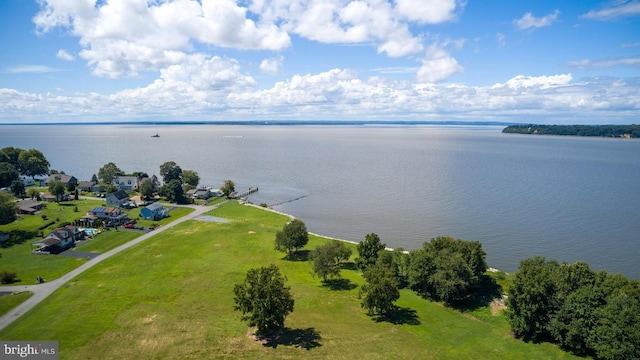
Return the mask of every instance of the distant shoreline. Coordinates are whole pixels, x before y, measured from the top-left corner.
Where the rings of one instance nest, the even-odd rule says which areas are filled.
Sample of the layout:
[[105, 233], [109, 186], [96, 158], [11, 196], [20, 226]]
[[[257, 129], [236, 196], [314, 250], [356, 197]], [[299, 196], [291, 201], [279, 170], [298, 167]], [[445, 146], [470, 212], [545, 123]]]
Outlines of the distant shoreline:
[[518, 125], [510, 125], [503, 129], [502, 133], [514, 134], [537, 135], [579, 136], [584, 137], [626, 138], [627, 139], [640, 138], [640, 125], [552, 125], [520, 124]]
[[116, 121], [100, 122], [68, 122], [8, 123], [1, 123], [0, 126], [79, 126], [94, 125], [98, 126], [109, 125], [147, 125], [152, 126], [175, 125], [236, 125], [259, 126], [303, 126], [307, 125], [318, 126], [355, 126], [378, 125], [440, 125], [463, 126], [503, 126], [516, 125], [517, 123], [509, 122], [487, 121], [453, 121], [393, 120], [328, 120], [249, 120], [245, 121], [239, 120], [228, 120], [224, 121], [124, 121], [120, 122]]

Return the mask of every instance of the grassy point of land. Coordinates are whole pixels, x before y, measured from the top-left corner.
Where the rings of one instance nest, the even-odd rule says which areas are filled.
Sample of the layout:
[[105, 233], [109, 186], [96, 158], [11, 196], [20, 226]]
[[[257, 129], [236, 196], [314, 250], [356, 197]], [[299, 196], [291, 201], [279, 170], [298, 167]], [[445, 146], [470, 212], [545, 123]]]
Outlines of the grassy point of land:
[[[408, 290], [402, 290], [397, 304], [401, 310], [385, 321], [368, 316], [360, 306], [359, 288], [365, 281], [356, 270], [342, 270], [343, 280], [333, 287], [323, 286], [320, 279], [312, 275], [309, 263], [301, 256], [298, 261], [284, 260], [284, 254], [273, 250], [275, 234], [289, 219], [283, 216], [230, 202], [213, 211], [211, 215], [232, 220], [222, 223], [191, 221], [182, 224], [98, 264], [54, 293], [37, 307], [0, 332], [2, 340], [44, 339], [60, 341], [60, 359], [125, 358], [150, 359], [254, 358], [380, 359], [399, 358], [416, 359], [504, 358], [557, 359], [574, 358], [550, 344], [529, 344], [513, 338], [502, 315], [494, 316], [482, 309], [464, 314], [421, 298]], [[279, 339], [269, 342], [257, 342], [234, 308], [232, 287], [243, 280], [248, 269], [275, 263], [287, 278], [295, 299], [295, 308], [285, 322], [287, 328]], [[312, 236], [306, 249], [312, 249], [330, 240]]]

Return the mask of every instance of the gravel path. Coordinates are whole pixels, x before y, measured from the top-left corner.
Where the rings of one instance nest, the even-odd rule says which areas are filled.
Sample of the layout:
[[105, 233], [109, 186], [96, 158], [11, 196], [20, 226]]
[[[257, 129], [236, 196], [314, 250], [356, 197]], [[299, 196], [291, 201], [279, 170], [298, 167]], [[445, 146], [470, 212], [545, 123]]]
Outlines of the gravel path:
[[56, 290], [69, 281], [78, 275], [104, 260], [149, 238], [168, 229], [185, 221], [191, 220], [225, 203], [227, 201], [211, 206], [188, 205], [195, 210], [195, 211], [166, 225], [160, 227], [129, 242], [89, 260], [77, 268], [57, 279], [42, 284], [21, 286], [0, 286], [0, 292], [12, 292], [29, 291], [34, 292], [32, 296], [0, 318], [0, 331], [25, 313], [34, 307]]

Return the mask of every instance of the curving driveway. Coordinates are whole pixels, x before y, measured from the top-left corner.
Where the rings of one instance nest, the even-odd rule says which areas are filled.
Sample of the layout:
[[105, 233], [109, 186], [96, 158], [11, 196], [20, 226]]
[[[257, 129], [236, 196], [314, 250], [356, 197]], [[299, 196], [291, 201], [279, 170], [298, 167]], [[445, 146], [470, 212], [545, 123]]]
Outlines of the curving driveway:
[[52, 293], [66, 283], [83, 272], [104, 260], [151, 237], [185, 221], [191, 220], [227, 202], [226, 201], [210, 206], [187, 205], [196, 211], [187, 215], [168, 224], [158, 228], [116, 248], [99, 255], [59, 278], [42, 284], [21, 286], [0, 286], [0, 292], [10, 292], [29, 291], [34, 292], [32, 296], [0, 318], [0, 331], [25, 313], [34, 307]]

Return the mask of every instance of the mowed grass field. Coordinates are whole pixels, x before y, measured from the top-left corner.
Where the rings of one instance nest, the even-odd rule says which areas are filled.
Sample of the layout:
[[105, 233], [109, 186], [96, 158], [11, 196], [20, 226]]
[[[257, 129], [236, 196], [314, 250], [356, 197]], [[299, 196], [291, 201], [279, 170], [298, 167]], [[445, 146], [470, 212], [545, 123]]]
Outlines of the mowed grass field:
[[[98, 264], [57, 291], [37, 307], [0, 332], [0, 340], [59, 340], [60, 359], [172, 359], [255, 358], [380, 359], [459, 359], [471, 358], [494, 359], [563, 359], [572, 357], [551, 344], [528, 344], [511, 337], [503, 315], [492, 316], [487, 308], [464, 314], [421, 298], [404, 289], [397, 304], [401, 309], [392, 322], [380, 321], [367, 315], [361, 307], [358, 292], [363, 280], [358, 270], [343, 270], [343, 285], [332, 289], [321, 285], [320, 279], [313, 276], [309, 262], [284, 260], [284, 254], [273, 250], [274, 234], [288, 221], [286, 217], [230, 202], [210, 214], [230, 220], [224, 223], [193, 221], [182, 224]], [[248, 269], [275, 263], [286, 276], [295, 300], [294, 311], [286, 319], [286, 329], [281, 339], [268, 343], [256, 341], [246, 323], [240, 320], [240, 313], [233, 311], [233, 285], [243, 281]], [[329, 240], [312, 236], [306, 249], [311, 249]]]

